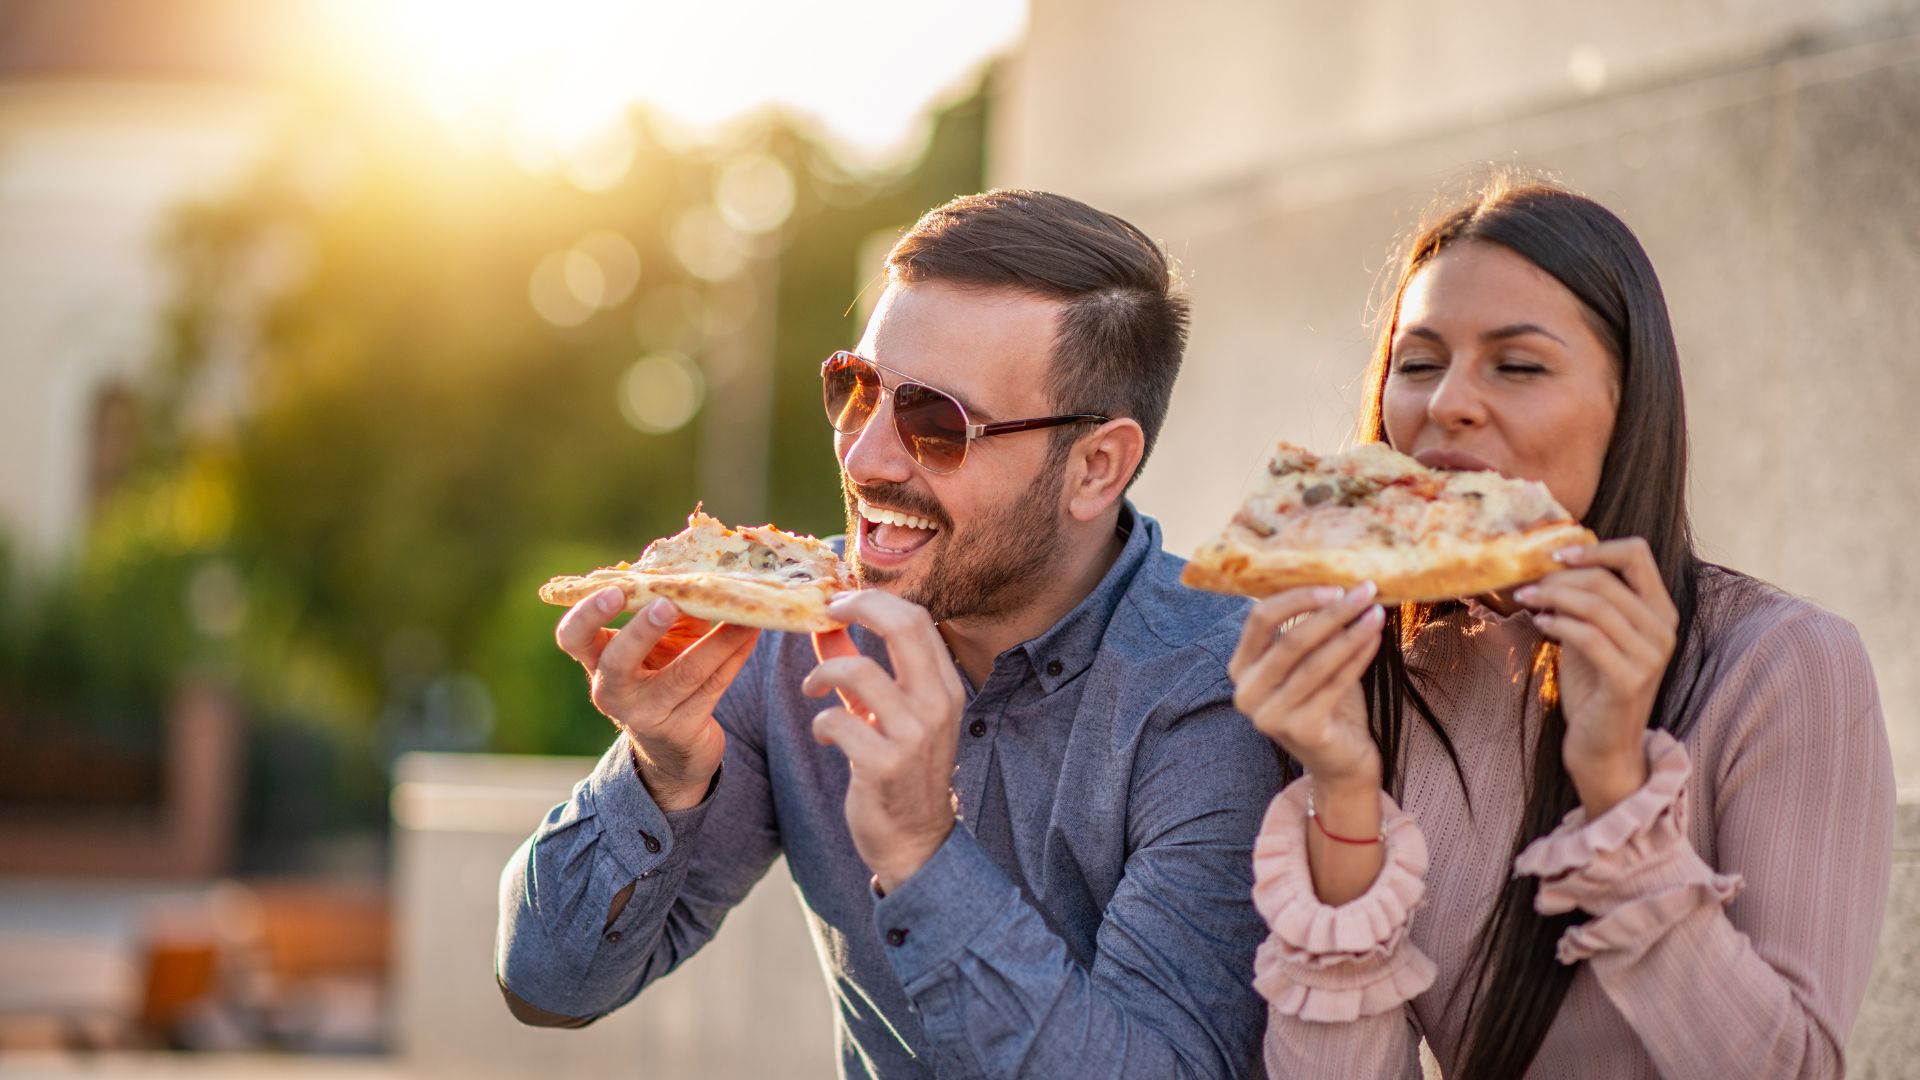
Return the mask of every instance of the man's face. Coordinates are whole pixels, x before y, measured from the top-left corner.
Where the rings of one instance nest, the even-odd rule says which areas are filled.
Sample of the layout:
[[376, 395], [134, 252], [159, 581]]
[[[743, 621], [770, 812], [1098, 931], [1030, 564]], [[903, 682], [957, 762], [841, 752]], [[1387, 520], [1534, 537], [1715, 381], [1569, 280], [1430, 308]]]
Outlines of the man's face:
[[[1049, 465], [1047, 431], [1033, 431], [973, 441], [959, 470], [935, 475], [910, 459], [894, 429], [893, 398], [890, 392], [860, 431], [835, 437], [848, 515], [848, 555], [861, 584], [886, 590], [925, 607], [935, 620], [1003, 617], [1015, 612], [1059, 559], [1065, 460]], [[882, 296], [856, 352], [962, 402], [971, 424], [1049, 415], [1057, 411], [1041, 388], [1054, 340], [1060, 303], [1012, 292], [926, 282], [890, 285]], [[901, 378], [888, 372], [883, 378], [889, 391]]]

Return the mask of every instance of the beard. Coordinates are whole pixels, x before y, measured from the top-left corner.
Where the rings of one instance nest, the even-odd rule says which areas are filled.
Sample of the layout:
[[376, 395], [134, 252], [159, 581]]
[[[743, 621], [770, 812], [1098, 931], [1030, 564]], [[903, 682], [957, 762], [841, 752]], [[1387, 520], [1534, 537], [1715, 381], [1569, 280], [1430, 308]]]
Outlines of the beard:
[[861, 587], [889, 585], [913, 571], [876, 571], [861, 562], [857, 540], [861, 528], [856, 499], [932, 520], [939, 526], [939, 534], [929, 542], [929, 558], [919, 570], [919, 579], [898, 595], [926, 609], [935, 623], [964, 618], [1003, 618], [1019, 610], [1029, 599], [1036, 583], [1046, 578], [1058, 559], [1065, 542], [1057, 520], [1060, 481], [1067, 461], [1050, 454], [1046, 465], [1022, 493], [985, 518], [958, 531], [937, 501], [902, 484], [880, 484], [857, 487], [842, 473], [849, 536], [848, 559]]

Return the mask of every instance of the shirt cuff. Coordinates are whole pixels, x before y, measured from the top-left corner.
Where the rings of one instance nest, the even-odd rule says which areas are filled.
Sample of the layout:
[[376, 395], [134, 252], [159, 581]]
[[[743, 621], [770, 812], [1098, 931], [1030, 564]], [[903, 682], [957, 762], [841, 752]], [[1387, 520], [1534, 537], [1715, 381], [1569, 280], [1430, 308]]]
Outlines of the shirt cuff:
[[1343, 1023], [1397, 1009], [1431, 987], [1438, 970], [1408, 938], [1412, 917], [1423, 901], [1428, 850], [1418, 823], [1383, 791], [1379, 795], [1385, 848], [1383, 868], [1363, 894], [1337, 907], [1320, 901], [1313, 887], [1306, 840], [1306, 798], [1313, 778], [1305, 775], [1274, 796], [1254, 845], [1254, 903], [1272, 932], [1256, 953], [1254, 985], [1278, 1014], [1321, 1023]]
[[647, 878], [687, 860], [691, 852], [691, 844], [713, 802], [720, 780], [718, 772], [701, 803], [684, 810], [666, 813], [656, 803], [636, 771], [627, 739], [623, 736], [615, 741], [586, 779], [603, 843], [634, 879]]
[[875, 903], [875, 925], [895, 972], [911, 996], [945, 964], [958, 958], [970, 943], [993, 923], [1010, 903], [1019, 901], [1019, 891], [963, 824], [957, 821], [945, 842], [919, 870]]
[[1609, 950], [1641, 951], [1694, 911], [1730, 902], [1743, 883], [1739, 875], [1718, 874], [1697, 854], [1687, 835], [1689, 761], [1683, 746], [1665, 731], [1655, 729], [1643, 737], [1650, 775], [1641, 788], [1591, 822], [1577, 806], [1554, 831], [1532, 843], [1515, 859], [1515, 874], [1540, 878], [1535, 910], [1551, 916], [1582, 909], [1595, 918], [1566, 930], [1557, 948], [1561, 963], [1572, 963]]

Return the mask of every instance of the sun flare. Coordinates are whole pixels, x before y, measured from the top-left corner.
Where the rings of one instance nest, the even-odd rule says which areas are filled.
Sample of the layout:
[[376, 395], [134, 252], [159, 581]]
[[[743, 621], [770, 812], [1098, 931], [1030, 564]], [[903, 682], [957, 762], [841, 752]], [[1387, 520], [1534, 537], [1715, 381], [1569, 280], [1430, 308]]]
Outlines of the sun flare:
[[622, 171], [631, 153], [617, 133], [627, 108], [641, 102], [694, 134], [707, 133], [735, 118], [773, 104], [810, 116], [854, 157], [882, 157], [912, 140], [927, 106], [970, 76], [982, 61], [1011, 47], [1025, 27], [1026, 0], [924, 0], [909, 5], [876, 0], [830, 0], [804, 5], [762, 0], [721, 4], [667, 4], [629, 0], [549, 0], [539, 5], [480, 0], [334, 0], [331, 23], [345, 78], [381, 80], [418, 101], [458, 139], [503, 140], [529, 169], [559, 168], [585, 187], [603, 186]]

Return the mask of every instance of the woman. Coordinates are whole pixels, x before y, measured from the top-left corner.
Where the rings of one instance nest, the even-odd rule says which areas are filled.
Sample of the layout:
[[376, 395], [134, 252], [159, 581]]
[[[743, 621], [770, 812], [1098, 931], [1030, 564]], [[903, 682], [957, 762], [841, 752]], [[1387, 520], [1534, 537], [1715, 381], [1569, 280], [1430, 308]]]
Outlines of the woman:
[[1557, 555], [1566, 568], [1509, 595], [1382, 611], [1369, 588], [1286, 591], [1254, 608], [1231, 666], [1238, 706], [1306, 770], [1273, 801], [1256, 844], [1256, 901], [1273, 931], [1259, 954], [1255, 983], [1271, 1002], [1266, 1061], [1272, 1077], [1419, 1077], [1416, 1048], [1424, 1035], [1449, 1078], [1835, 1076], [1868, 978], [1888, 886], [1894, 790], [1886, 733], [1868, 660], [1855, 630], [1839, 617], [1695, 555], [1686, 506], [1686, 430], [1676, 348], [1655, 272], [1631, 231], [1600, 205], [1549, 185], [1498, 181], [1418, 235], [1407, 253], [1370, 372], [1361, 432], [1438, 467], [1486, 468], [1541, 482], [1602, 541]]

